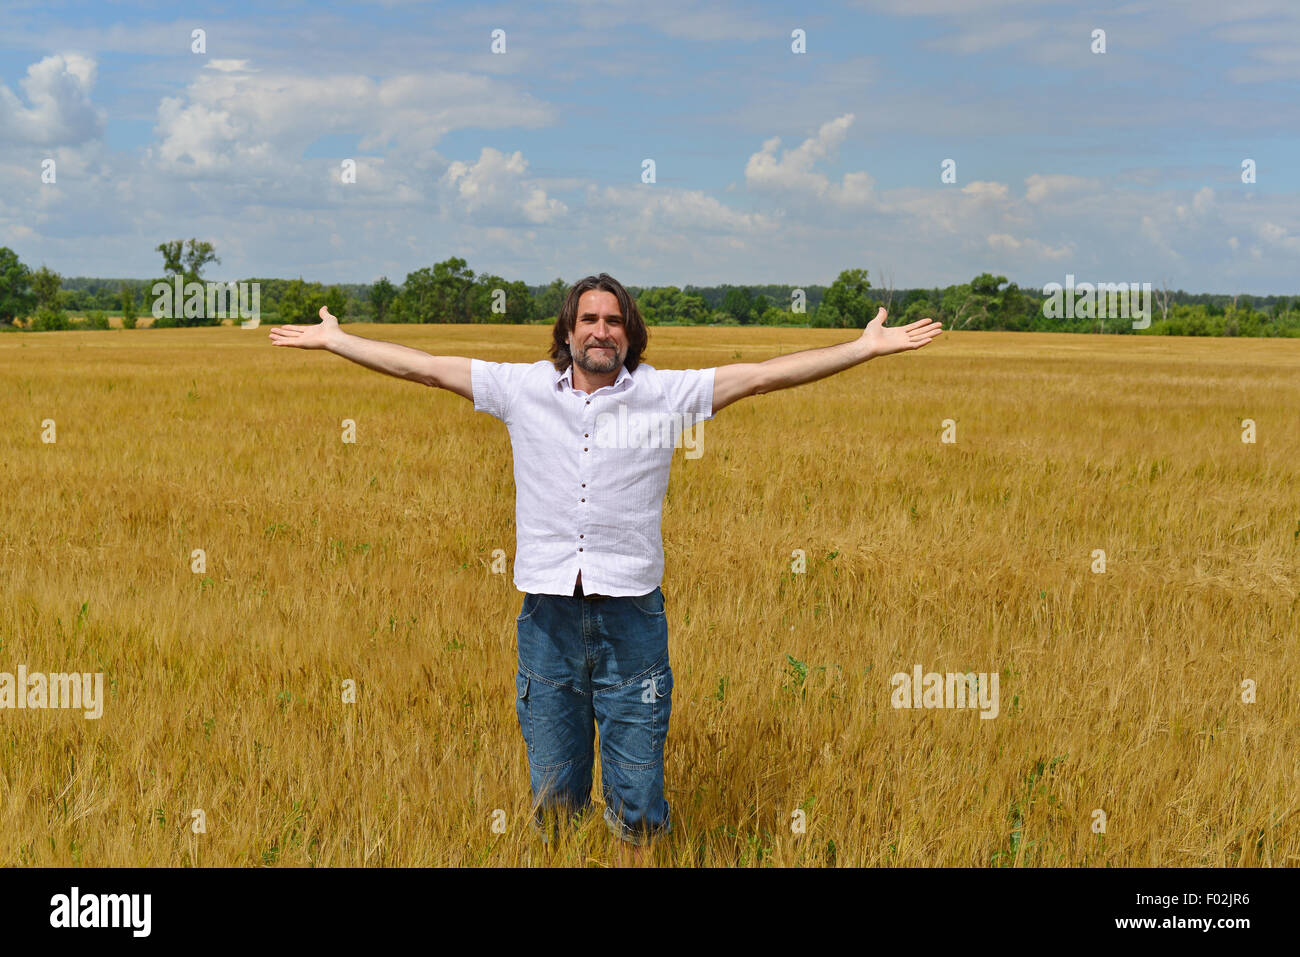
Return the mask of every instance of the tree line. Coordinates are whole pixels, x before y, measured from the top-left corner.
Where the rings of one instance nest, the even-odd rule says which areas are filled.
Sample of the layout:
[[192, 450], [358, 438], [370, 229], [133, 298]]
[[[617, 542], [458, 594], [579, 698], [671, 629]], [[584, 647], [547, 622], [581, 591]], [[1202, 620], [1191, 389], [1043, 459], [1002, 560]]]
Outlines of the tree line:
[[[883, 304], [896, 325], [931, 316], [952, 330], [1048, 331], [1209, 336], [1300, 336], [1300, 299], [1189, 293], [1165, 288], [1153, 290], [1150, 328], [1133, 330], [1132, 321], [1078, 312], [1068, 318], [1051, 314], [1039, 289], [1023, 289], [1001, 276], [985, 272], [966, 283], [928, 289], [897, 289], [873, 285], [866, 268], [844, 269], [830, 286], [806, 285], [628, 287], [648, 325], [742, 325], [863, 328]], [[326, 284], [297, 279], [268, 278], [240, 280], [260, 285], [261, 318], [271, 324], [314, 324], [321, 304], [343, 321], [397, 323], [552, 323], [571, 284], [560, 277], [541, 287], [487, 273], [476, 274], [463, 259], [454, 257], [409, 273], [400, 285], [383, 276], [371, 284]], [[156, 247], [163, 260], [163, 276], [152, 280], [65, 279], [44, 266], [30, 270], [11, 249], [0, 247], [0, 327], [40, 330], [110, 327], [109, 315], [120, 316], [123, 328], [135, 328], [139, 316], [152, 316], [156, 284], [202, 282], [204, 268], [220, 261], [211, 242], [171, 240]], [[151, 320], [152, 327], [221, 324], [224, 317], [171, 315]]]

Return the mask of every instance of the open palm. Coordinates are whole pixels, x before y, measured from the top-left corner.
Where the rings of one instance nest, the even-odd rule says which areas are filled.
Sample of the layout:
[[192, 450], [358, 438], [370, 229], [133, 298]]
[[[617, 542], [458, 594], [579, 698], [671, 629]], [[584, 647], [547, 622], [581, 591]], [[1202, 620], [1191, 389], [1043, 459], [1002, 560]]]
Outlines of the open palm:
[[274, 345], [287, 346], [308, 349], [326, 349], [334, 341], [343, 334], [336, 317], [331, 314], [326, 307], [322, 306], [319, 312], [322, 322], [316, 325], [290, 325], [275, 327], [270, 330], [270, 339]]
[[867, 324], [860, 338], [869, 345], [873, 356], [881, 356], [921, 348], [941, 334], [942, 330], [941, 324], [927, 317], [899, 327], [888, 327], [884, 325], [887, 314], [886, 308], [881, 307], [875, 317]]

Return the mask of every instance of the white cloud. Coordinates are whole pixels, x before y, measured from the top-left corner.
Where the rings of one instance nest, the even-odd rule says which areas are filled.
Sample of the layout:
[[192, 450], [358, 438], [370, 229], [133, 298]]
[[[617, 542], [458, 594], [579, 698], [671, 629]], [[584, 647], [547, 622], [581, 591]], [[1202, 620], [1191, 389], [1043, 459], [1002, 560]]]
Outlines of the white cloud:
[[1054, 248], [1031, 237], [1018, 239], [1008, 234], [989, 234], [986, 240], [988, 246], [998, 252], [1024, 254], [1029, 257], [1054, 261], [1063, 259], [1075, 253], [1072, 243]]
[[1099, 185], [1099, 180], [1069, 175], [1053, 174], [1033, 174], [1026, 178], [1026, 199], [1032, 203], [1038, 203], [1055, 194], [1068, 193], [1077, 196], [1096, 190]]
[[679, 189], [656, 185], [625, 187], [588, 187], [586, 209], [612, 223], [647, 232], [660, 228], [691, 231], [701, 233], [735, 233], [742, 238], [772, 228], [775, 220], [762, 214], [740, 212], [725, 205], [704, 191]]
[[795, 149], [786, 149], [778, 159], [777, 152], [780, 145], [780, 137], [773, 137], [764, 142], [761, 151], [750, 156], [745, 169], [746, 182], [749, 186], [808, 191], [824, 195], [830, 183], [825, 175], [813, 170], [814, 163], [834, 152], [842, 142], [854, 116], [850, 113], [822, 125], [816, 136], [807, 139]]
[[425, 167], [439, 161], [432, 148], [450, 131], [468, 127], [489, 128], [538, 127], [554, 120], [553, 109], [498, 79], [461, 73], [402, 74], [376, 82], [367, 76], [342, 74], [320, 77], [250, 71], [245, 60], [238, 69], [205, 70], [198, 75], [181, 96], [162, 99], [155, 130], [159, 143], [149, 156], [172, 173], [266, 181], [267, 174], [302, 181], [301, 158], [304, 145], [330, 133], [359, 134], [361, 151], [387, 146], [410, 159], [409, 167]]
[[977, 201], [989, 204], [996, 204], [1006, 200], [1009, 195], [1009, 188], [1006, 184], [990, 181], [973, 181], [961, 189], [962, 193], [973, 198]]
[[1266, 221], [1259, 225], [1258, 234], [1267, 244], [1280, 247], [1284, 249], [1300, 252], [1300, 237], [1290, 235], [1288, 228], [1272, 222]]
[[248, 63], [248, 59], [212, 59], [206, 64], [206, 68], [216, 70], [220, 72], [249, 72]]
[[805, 140], [797, 148], [784, 150], [779, 157], [780, 137], [772, 137], [764, 142], [760, 151], [750, 156], [745, 167], [745, 181], [748, 186], [758, 189], [810, 194], [840, 205], [858, 205], [868, 202], [872, 195], [875, 180], [865, 171], [846, 173], [840, 185], [836, 185], [823, 173], [813, 168], [819, 161], [832, 157], [843, 142], [855, 116], [851, 112], [822, 124], [816, 135]]
[[563, 202], [547, 197], [545, 190], [525, 179], [528, 163], [519, 150], [508, 156], [490, 147], [484, 147], [475, 163], [452, 162], [443, 179], [464, 210], [472, 215], [507, 219], [521, 217], [534, 225], [554, 222], [568, 210]]
[[31, 106], [24, 106], [22, 100], [6, 86], [0, 84], [0, 140], [7, 145], [29, 144], [39, 146], [77, 145], [101, 137], [105, 120], [104, 112], [92, 103], [90, 95], [95, 84], [97, 68], [95, 61], [79, 54], [67, 53], [48, 56], [29, 67], [21, 85]]

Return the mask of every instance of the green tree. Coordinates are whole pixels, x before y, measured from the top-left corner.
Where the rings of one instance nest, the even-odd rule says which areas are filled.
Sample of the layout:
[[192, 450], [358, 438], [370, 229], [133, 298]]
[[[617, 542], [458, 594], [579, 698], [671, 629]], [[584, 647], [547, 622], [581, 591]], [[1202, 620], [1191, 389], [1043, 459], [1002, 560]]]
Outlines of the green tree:
[[200, 281], [202, 272], [206, 265], [213, 262], [220, 263], [220, 259], [216, 256], [213, 244], [192, 238], [187, 241], [183, 240], [165, 241], [154, 248], [163, 255], [164, 262], [164, 271], [170, 276], [182, 275], [185, 281]]
[[706, 300], [696, 292], [682, 293], [678, 301], [679, 317], [682, 322], [693, 324], [703, 324], [710, 320], [712, 312]]
[[36, 298], [36, 309], [31, 328], [38, 331], [48, 331], [68, 329], [70, 324], [62, 307], [60, 296], [62, 277], [44, 265], [32, 275], [32, 284]]
[[61, 306], [76, 313], [82, 313], [91, 308], [91, 298], [85, 289], [64, 289], [61, 294]]
[[735, 318], [738, 323], [745, 324], [750, 323], [754, 307], [754, 303], [749, 289], [745, 287], [729, 287], [725, 293], [722, 303], [722, 310]]
[[909, 295], [906, 299], [902, 317], [898, 324], [907, 324], [923, 318], [934, 318], [941, 315], [941, 311], [922, 292], [920, 296]]
[[875, 316], [878, 306], [867, 294], [871, 286], [868, 277], [868, 270], [855, 268], [842, 271], [826, 292], [822, 304], [831, 306], [839, 316], [843, 326], [862, 329]]
[[681, 321], [683, 308], [681, 291], [674, 286], [645, 289], [636, 300], [638, 309], [647, 325], [657, 325], [665, 323], [677, 323]]
[[813, 328], [838, 328], [844, 326], [844, 320], [834, 304], [824, 299], [811, 314], [809, 324]]
[[319, 308], [325, 304], [326, 292], [320, 283], [307, 283], [300, 277], [286, 284], [279, 305], [281, 324], [313, 324], [319, 321]]
[[369, 295], [369, 299], [374, 310], [374, 321], [381, 323], [385, 321], [391, 305], [398, 295], [398, 290], [385, 275], [372, 284]]
[[941, 312], [945, 320], [945, 327], [955, 329], [967, 327], [974, 319], [978, 318], [978, 309], [974, 310], [977, 314], [971, 315], [971, 308], [977, 304], [971, 297], [970, 283], [948, 286], [943, 290], [941, 298]]
[[562, 278], [556, 278], [536, 297], [534, 307], [534, 315], [540, 319], [553, 320], [557, 318], [565, 300], [569, 286]]
[[162, 254], [164, 261], [164, 271], [170, 276], [182, 275], [183, 269], [182, 259], [184, 251], [184, 240], [176, 240], [161, 242], [155, 249]]
[[518, 280], [509, 283], [506, 288], [507, 302], [506, 321], [517, 324], [530, 322], [535, 318], [534, 307], [534, 301], [527, 284]]
[[[192, 238], [187, 241], [179, 240], [166, 241], [154, 247], [164, 258], [164, 270], [170, 281], [180, 278], [183, 290], [185, 285], [191, 282], [202, 282], [202, 270], [210, 262], [220, 262], [211, 243]], [[171, 316], [156, 319], [153, 326], [157, 328], [179, 326], [212, 326], [221, 324], [220, 316], [206, 316], [206, 296], [198, 315], [186, 316], [184, 308], [188, 296], [182, 291], [181, 301], [172, 303]]]
[[[482, 273], [477, 277], [469, 292], [469, 321], [479, 323], [503, 322], [507, 320], [510, 307], [508, 284], [504, 278], [493, 274]], [[499, 301], [502, 312], [492, 312], [493, 308]], [[498, 289], [503, 296], [497, 296]]]
[[324, 295], [324, 304], [330, 313], [337, 319], [342, 321], [346, 315], [348, 306], [348, 301], [345, 293], [339, 285], [331, 285]]
[[424, 267], [407, 275], [400, 298], [402, 312], [408, 321], [442, 323], [455, 322], [462, 323], [472, 321], [472, 295], [474, 273], [466, 268], [466, 260], [453, 257], [430, 268]]
[[[954, 320], [954, 327], [979, 329], [1002, 328], [1003, 305], [1000, 287], [1008, 282], [1006, 278], [985, 272], [974, 278], [969, 284], [954, 288], [959, 291], [954, 294], [959, 303]], [[1093, 320], [1086, 320], [1090, 326]]]
[[431, 267], [423, 267], [407, 274], [397, 301], [402, 321], [407, 322], [430, 322], [436, 311], [436, 286]]
[[31, 288], [31, 272], [19, 259], [16, 253], [7, 247], [0, 247], [0, 320], [12, 324], [31, 313], [35, 304], [35, 295]]
[[120, 288], [123, 329], [136, 329], [137, 317], [135, 294], [132, 288], [123, 283]]
[[43, 266], [32, 275], [31, 282], [35, 295], [37, 308], [59, 308], [62, 277], [57, 273]]
[[474, 272], [466, 268], [467, 264], [465, 260], [454, 257], [434, 265], [433, 275], [437, 298], [437, 322], [466, 323], [473, 322], [471, 311], [471, 293], [474, 283]]
[[188, 242], [183, 259], [187, 276], [195, 280], [201, 279], [202, 270], [209, 263], [221, 263], [220, 258], [216, 256], [212, 243], [191, 238]]

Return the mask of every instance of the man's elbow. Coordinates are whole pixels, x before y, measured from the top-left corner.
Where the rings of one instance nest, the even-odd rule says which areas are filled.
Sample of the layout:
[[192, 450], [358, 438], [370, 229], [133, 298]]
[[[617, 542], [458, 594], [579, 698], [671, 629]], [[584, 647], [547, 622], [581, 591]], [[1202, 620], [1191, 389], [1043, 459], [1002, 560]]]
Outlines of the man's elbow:
[[435, 361], [436, 357], [430, 356], [425, 360], [417, 363], [415, 367], [408, 371], [403, 377], [411, 381], [434, 388], [445, 388], [438, 363]]

